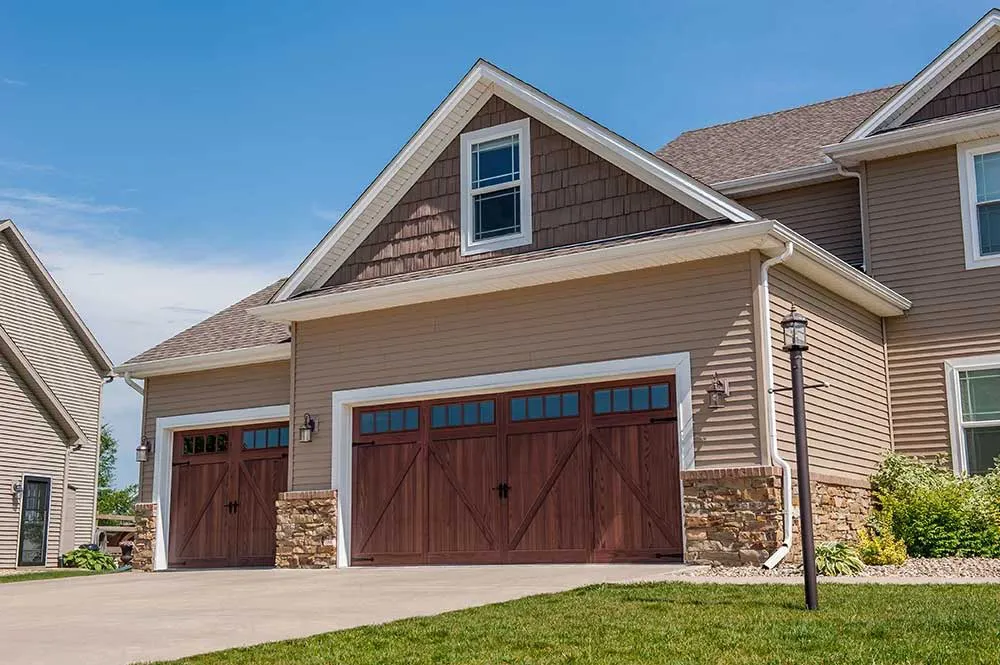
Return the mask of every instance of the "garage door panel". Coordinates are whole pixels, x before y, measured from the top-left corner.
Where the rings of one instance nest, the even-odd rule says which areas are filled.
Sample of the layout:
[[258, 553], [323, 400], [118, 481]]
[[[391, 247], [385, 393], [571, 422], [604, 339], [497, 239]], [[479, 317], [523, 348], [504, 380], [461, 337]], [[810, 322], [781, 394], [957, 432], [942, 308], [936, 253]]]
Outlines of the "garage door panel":
[[415, 441], [410, 443], [379, 445], [364, 445], [355, 447], [354, 483], [352, 538], [352, 553], [354, 557], [380, 557], [390, 554], [403, 561], [410, 557], [418, 561], [423, 551], [423, 534], [425, 527], [420, 457], [421, 445]]
[[170, 527], [170, 560], [172, 565], [187, 566], [220, 566], [229, 565], [230, 553], [229, 545], [231, 536], [230, 523], [225, 504], [230, 492], [230, 473], [228, 460], [224, 459], [217, 462], [192, 464], [187, 462], [176, 463], [173, 469], [171, 506], [183, 507], [172, 512]]
[[433, 555], [452, 553], [495, 552], [500, 550], [498, 523], [499, 509], [495, 487], [498, 483], [497, 442], [496, 436], [437, 440], [430, 443], [430, 460], [428, 466], [428, 554]]
[[269, 565], [274, 561], [276, 546], [276, 506], [273, 497], [287, 489], [287, 456], [277, 457], [243, 459], [240, 464], [240, 479], [237, 511], [238, 527], [238, 566], [256, 566]]

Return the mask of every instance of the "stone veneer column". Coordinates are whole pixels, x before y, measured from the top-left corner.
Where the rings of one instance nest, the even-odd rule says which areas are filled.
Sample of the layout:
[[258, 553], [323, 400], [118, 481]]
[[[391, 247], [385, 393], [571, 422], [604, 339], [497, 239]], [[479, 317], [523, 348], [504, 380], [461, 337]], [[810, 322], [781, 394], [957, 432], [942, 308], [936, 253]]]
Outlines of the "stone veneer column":
[[152, 572], [154, 564], [154, 547], [156, 535], [157, 509], [157, 503], [137, 503], [134, 507], [134, 511], [136, 531], [134, 538], [134, 544], [132, 566], [133, 570], [143, 572]]
[[316, 491], [292, 491], [279, 494], [277, 502], [276, 555], [276, 568], [335, 568], [337, 558], [337, 490], [320, 490]]

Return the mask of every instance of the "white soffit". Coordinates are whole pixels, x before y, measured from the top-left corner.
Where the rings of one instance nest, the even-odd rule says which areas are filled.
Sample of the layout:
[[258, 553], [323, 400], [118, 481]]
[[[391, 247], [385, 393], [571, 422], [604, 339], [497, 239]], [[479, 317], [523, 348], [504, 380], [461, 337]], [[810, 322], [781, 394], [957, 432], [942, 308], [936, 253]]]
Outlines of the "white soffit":
[[175, 374], [279, 361], [290, 359], [291, 343], [285, 342], [201, 354], [122, 364], [114, 368], [116, 375], [143, 379], [152, 376]]
[[329, 278], [460, 132], [467, 123], [494, 94], [706, 218], [751, 221], [760, 219], [757, 215], [718, 192], [694, 179], [632, 143], [491, 64], [480, 59], [362, 195], [313, 250], [274, 296], [271, 302], [280, 302], [304, 291], [318, 288]]

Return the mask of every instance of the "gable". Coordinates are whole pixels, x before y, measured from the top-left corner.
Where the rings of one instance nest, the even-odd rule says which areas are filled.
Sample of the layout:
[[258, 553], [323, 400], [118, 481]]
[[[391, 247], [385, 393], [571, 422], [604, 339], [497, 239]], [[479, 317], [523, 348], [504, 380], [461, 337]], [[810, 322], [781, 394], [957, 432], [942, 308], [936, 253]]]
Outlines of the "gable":
[[906, 126], [925, 121], [1000, 106], [1000, 43], [997, 43], [984, 55], [902, 124]]
[[[518, 254], [676, 226], [703, 220], [704, 216], [684, 206], [538, 120], [531, 117], [532, 241], [529, 245], [465, 256], [461, 254], [460, 138], [456, 136], [323, 286], [332, 287], [359, 281], [448, 266], [466, 265], [497, 256]], [[462, 129], [462, 133], [523, 119], [531, 116], [498, 96], [492, 96]]]

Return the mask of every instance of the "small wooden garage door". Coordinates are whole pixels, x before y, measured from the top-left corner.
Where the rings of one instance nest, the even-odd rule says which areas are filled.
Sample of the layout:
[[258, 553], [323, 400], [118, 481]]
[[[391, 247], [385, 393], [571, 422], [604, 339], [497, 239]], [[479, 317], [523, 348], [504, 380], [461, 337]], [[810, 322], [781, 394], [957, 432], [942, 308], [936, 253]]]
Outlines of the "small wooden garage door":
[[680, 559], [682, 544], [677, 426], [673, 376], [622, 383], [577, 385], [520, 393], [491, 394], [448, 400], [387, 405], [354, 410], [353, 489], [351, 549], [352, 565], [434, 564], [439, 563], [634, 562]]
[[168, 567], [183, 567], [269, 566], [275, 564], [276, 496], [287, 489], [288, 423], [272, 423], [197, 431], [176, 432], [174, 439], [168, 555]]

